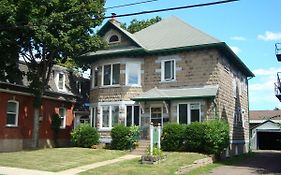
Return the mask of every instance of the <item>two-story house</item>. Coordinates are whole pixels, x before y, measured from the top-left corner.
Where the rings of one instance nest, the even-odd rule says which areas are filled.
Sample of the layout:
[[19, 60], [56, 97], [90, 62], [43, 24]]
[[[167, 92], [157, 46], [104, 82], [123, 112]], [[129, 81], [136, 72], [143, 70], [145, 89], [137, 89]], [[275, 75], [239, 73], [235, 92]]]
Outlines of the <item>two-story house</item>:
[[92, 64], [92, 75], [90, 99], [92, 125], [100, 131], [102, 137], [101, 141], [110, 141], [110, 130], [118, 124], [131, 125], [138, 125], [142, 130], [142, 138], [148, 138], [148, 129], [151, 122], [156, 126], [159, 122], [162, 127], [167, 122], [176, 122], [182, 124], [189, 124], [195, 121], [204, 121], [214, 119], [224, 119], [229, 123], [231, 140], [229, 150], [231, 155], [248, 151], [249, 139], [248, 108], [248, 78], [255, 76], [229, 47], [224, 43], [195, 28], [175, 17], [169, 17], [138, 32], [132, 34], [123, 29], [115, 19], [109, 20], [100, 30], [98, 34], [110, 45], [107, 49], [87, 53], [81, 56], [81, 60]]
[[[74, 125], [89, 119], [87, 109], [88, 107], [82, 106], [89, 101], [85, 97], [89, 92], [89, 80], [79, 76], [77, 76], [67, 68], [56, 65], [53, 68], [48, 86], [42, 98], [42, 102], [40, 114], [39, 143], [39, 147], [53, 147], [53, 132], [51, 128], [51, 118], [54, 113], [58, 113], [61, 118], [61, 126], [58, 139], [59, 146], [65, 146], [70, 144], [70, 133]], [[16, 151], [31, 147], [32, 139], [33, 120], [34, 110], [33, 106], [34, 100], [34, 96], [28, 87], [29, 83], [26, 76], [24, 76], [17, 82], [11, 82], [8, 80], [4, 80], [0, 81], [0, 129], [0, 152], [11, 151]], [[24, 62], [19, 62], [18, 66], [21, 71], [27, 73], [28, 69]]]

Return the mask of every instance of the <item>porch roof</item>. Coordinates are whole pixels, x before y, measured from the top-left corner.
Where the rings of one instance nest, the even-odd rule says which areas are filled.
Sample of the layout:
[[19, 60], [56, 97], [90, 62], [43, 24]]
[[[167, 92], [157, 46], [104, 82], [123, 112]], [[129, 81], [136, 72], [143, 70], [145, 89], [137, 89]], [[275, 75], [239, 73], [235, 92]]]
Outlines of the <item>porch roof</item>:
[[132, 100], [137, 101], [149, 101], [162, 100], [181, 99], [200, 98], [211, 98], [216, 96], [218, 90], [218, 86], [217, 85], [213, 86], [209, 85], [209, 86], [198, 87], [194, 88], [190, 88], [172, 89], [159, 89], [156, 87], [133, 98], [131, 98]]

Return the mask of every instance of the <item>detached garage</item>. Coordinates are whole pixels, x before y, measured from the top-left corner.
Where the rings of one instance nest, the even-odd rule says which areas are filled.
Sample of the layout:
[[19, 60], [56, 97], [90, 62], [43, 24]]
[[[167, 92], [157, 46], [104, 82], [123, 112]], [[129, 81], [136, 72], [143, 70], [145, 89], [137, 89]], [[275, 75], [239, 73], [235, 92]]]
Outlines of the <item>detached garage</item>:
[[281, 150], [281, 132], [280, 125], [277, 123], [271, 120], [267, 120], [262, 123], [257, 125], [252, 128], [251, 129], [251, 149], [270, 150]]

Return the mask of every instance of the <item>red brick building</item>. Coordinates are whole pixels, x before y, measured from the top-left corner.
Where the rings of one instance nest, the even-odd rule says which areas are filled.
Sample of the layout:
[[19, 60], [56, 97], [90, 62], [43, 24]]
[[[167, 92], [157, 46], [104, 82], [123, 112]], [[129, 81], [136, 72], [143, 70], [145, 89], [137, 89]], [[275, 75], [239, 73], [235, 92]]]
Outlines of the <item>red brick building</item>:
[[[70, 144], [70, 133], [74, 125], [74, 118], [80, 116], [75, 116], [75, 111], [81, 110], [81, 107], [85, 101], [82, 96], [88, 92], [84, 91], [89, 83], [87, 79], [75, 76], [66, 68], [59, 66], [54, 66], [54, 68], [49, 83], [49, 87], [43, 97], [42, 102], [40, 118], [40, 133], [39, 137], [40, 139], [39, 143], [40, 147], [53, 147], [53, 133], [51, 127], [51, 118], [54, 113], [58, 113], [61, 118], [61, 129], [59, 133], [58, 140], [59, 146], [66, 146]], [[33, 116], [34, 109], [33, 107], [34, 97], [27, 86], [28, 82], [24, 76], [21, 82], [15, 83], [11, 83], [7, 81], [0, 81], [0, 152], [9, 151], [16, 151], [31, 147], [32, 140]], [[22, 71], [26, 71], [26, 66], [20, 62], [19, 66]], [[78, 115], [82, 115], [80, 111]]]

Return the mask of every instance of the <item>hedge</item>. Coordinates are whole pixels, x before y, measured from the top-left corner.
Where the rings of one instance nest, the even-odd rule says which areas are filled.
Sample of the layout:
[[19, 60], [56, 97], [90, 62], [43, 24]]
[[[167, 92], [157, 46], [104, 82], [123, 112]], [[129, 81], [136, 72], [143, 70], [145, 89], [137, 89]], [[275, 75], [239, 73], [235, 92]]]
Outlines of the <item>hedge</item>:
[[228, 123], [220, 120], [212, 120], [214, 121], [200, 122], [194, 122], [189, 125], [184, 125], [176, 124], [172, 123], [164, 125], [162, 136], [162, 140], [161, 145], [162, 149], [166, 151], [188, 151], [219, 155], [223, 149], [227, 147], [229, 143], [229, 128]]
[[182, 149], [183, 145], [182, 146], [183, 141], [183, 137], [185, 126], [186, 125], [181, 125], [174, 123], [169, 123], [165, 125], [164, 125], [163, 129], [163, 133], [161, 139], [161, 148], [165, 151], [177, 151]]

